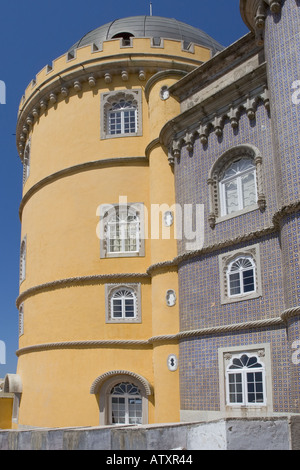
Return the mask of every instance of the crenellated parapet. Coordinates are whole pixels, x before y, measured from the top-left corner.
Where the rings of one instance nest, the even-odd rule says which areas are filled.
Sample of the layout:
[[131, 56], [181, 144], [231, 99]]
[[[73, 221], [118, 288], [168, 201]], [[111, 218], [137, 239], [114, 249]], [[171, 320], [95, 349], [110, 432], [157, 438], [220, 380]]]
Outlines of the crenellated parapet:
[[134, 74], [143, 87], [155, 73], [172, 68], [186, 73], [191, 71], [200, 64], [211, 58], [211, 52], [208, 48], [191, 43], [187, 47], [183, 42], [169, 39], [161, 39], [158, 43], [152, 38], [130, 38], [129, 43], [124, 43], [123, 39], [116, 39], [104, 41], [100, 47], [93, 44], [79, 48], [69, 52], [54, 60], [51, 65], [45, 66], [36, 76], [26, 88], [19, 107], [17, 129], [17, 147], [22, 160], [27, 139], [35, 122], [52, 106], [57, 106], [62, 100], [66, 100], [74, 95], [93, 90], [101, 79], [101, 87], [110, 87], [122, 80], [125, 86], [130, 77]]
[[257, 44], [263, 45], [264, 41], [264, 34], [265, 22], [267, 14], [268, 8], [272, 15], [276, 15], [280, 13], [282, 6], [282, 0], [240, 0], [240, 9], [243, 20], [248, 27], [255, 33]]

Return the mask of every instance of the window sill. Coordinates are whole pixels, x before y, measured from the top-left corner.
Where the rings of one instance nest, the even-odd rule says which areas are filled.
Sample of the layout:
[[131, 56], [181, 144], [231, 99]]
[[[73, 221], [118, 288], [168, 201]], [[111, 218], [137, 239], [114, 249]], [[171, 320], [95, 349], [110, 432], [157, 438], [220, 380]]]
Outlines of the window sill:
[[238, 217], [247, 213], [252, 212], [259, 209], [258, 203], [254, 205], [250, 206], [241, 210], [216, 218], [216, 224], [229, 220], [233, 218]]
[[251, 294], [234, 297], [223, 298], [221, 302], [221, 304], [227, 304], [234, 303], [238, 302], [245, 301], [257, 298], [262, 297], [262, 296], [261, 292], [256, 292]]

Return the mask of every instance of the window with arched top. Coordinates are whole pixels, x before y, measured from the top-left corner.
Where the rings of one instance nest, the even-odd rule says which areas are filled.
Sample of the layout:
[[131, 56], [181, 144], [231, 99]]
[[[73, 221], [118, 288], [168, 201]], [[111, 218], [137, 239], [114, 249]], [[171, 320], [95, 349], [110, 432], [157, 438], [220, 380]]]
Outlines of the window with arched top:
[[131, 204], [123, 204], [103, 205], [99, 206], [100, 224], [99, 223], [100, 254], [101, 258], [114, 257], [125, 257], [144, 256], [145, 247], [144, 220], [144, 207], [142, 203], [133, 203]]
[[136, 296], [135, 292], [131, 289], [127, 287], [115, 290], [111, 297], [111, 313], [113, 319], [119, 319], [136, 318]]
[[112, 389], [110, 393], [109, 406], [110, 404], [109, 415], [109, 424], [142, 424], [142, 396], [140, 390], [135, 384], [128, 382], [123, 382], [115, 385]]
[[250, 293], [255, 292], [256, 288], [255, 275], [255, 264], [253, 258], [249, 256], [239, 256], [230, 263], [227, 270], [228, 294], [231, 297]]
[[211, 168], [207, 182], [209, 186], [209, 196], [210, 208], [208, 220], [211, 228], [215, 227], [216, 223], [221, 222], [229, 218], [238, 216], [256, 209], [265, 210], [266, 204], [266, 198], [264, 192], [262, 157], [258, 149], [250, 144], [243, 144], [228, 150], [219, 157]]
[[247, 353], [243, 353], [233, 357], [226, 371], [227, 393], [227, 404], [232, 405], [259, 405], [261, 406], [266, 404], [265, 377], [265, 367], [258, 356]]
[[228, 166], [224, 172], [219, 182], [220, 190], [221, 216], [233, 213], [254, 205], [257, 203], [257, 196], [256, 173], [255, 165], [252, 158], [242, 158], [236, 161], [235, 161]]
[[101, 96], [101, 138], [103, 139], [119, 137], [138, 136], [142, 135], [142, 107], [141, 90], [125, 90], [103, 93]]
[[141, 285], [138, 283], [130, 283], [126, 284], [105, 284], [106, 310], [106, 323], [137, 323], [141, 322]]
[[113, 370], [105, 373], [96, 378], [91, 386], [90, 393], [96, 395], [98, 400], [100, 415], [100, 425], [131, 424], [148, 424], [148, 401], [153, 392], [149, 382], [146, 378], [134, 372], [123, 370]]
[[26, 274], [26, 250], [27, 240], [26, 235], [21, 242], [20, 255], [20, 267], [19, 280], [20, 284], [25, 280]]
[[29, 140], [26, 145], [25, 148], [23, 158], [23, 185], [24, 185], [28, 178], [30, 173], [30, 159], [31, 145], [31, 141]]
[[259, 244], [255, 244], [219, 255], [219, 265], [221, 302], [222, 304], [248, 300], [262, 296], [262, 282], [260, 256], [260, 248]]

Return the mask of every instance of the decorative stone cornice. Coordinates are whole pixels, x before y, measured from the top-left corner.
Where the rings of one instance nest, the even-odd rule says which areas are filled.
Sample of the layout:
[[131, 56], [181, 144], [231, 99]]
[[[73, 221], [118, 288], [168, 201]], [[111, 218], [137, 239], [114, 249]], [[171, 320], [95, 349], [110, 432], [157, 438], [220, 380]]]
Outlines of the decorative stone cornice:
[[[183, 113], [181, 120], [176, 118], [170, 121], [169, 130], [166, 125], [161, 134], [161, 143], [169, 148], [169, 162], [172, 166], [175, 159], [180, 159], [181, 151], [185, 145], [189, 153], [193, 153], [194, 143], [198, 137], [202, 145], [206, 147], [209, 137], [213, 132], [218, 138], [222, 137], [225, 123], [229, 122], [233, 130], [238, 129], [241, 113], [245, 111], [249, 120], [252, 121], [256, 118], [256, 111], [259, 103], [263, 103], [267, 111], [270, 111], [269, 94], [266, 84], [237, 102], [232, 102], [223, 108], [222, 112], [209, 114], [204, 112], [205, 107], [205, 103], [196, 106], [198, 113], [198, 124], [191, 125], [185, 130], [178, 129], [177, 124], [182, 128], [187, 123], [191, 121], [189, 115], [194, 115], [197, 111], [193, 108]], [[177, 131], [177, 136], [173, 134], [174, 130]]]
[[280, 13], [282, 6], [282, 0], [240, 0], [240, 10], [242, 18], [246, 25], [254, 32], [256, 37], [256, 41], [258, 45], [263, 45], [264, 41], [264, 33], [265, 21], [267, 14], [268, 8], [272, 14], [277, 15]]
[[139, 38], [135, 38], [134, 45], [129, 48], [116, 41], [105, 41], [100, 49], [93, 44], [68, 53], [55, 60], [52, 64], [45, 67], [32, 81], [25, 91], [20, 104], [17, 123], [16, 142], [20, 157], [23, 158], [24, 147], [23, 143], [35, 123], [46, 110], [52, 106], [56, 106], [67, 97], [85, 92], [94, 88], [99, 80], [103, 80], [105, 84], [111, 84], [115, 78], [120, 78], [126, 83], [133, 74], [142, 83], [157, 72], [174, 69], [181, 74], [187, 73], [191, 71], [203, 62], [203, 52], [205, 48], [195, 45], [187, 50], [179, 41], [174, 49], [174, 41], [164, 40], [159, 46], [155, 46], [149, 38], [149, 44], [143, 41], [144, 53], [136, 52], [135, 45], [139, 44]]

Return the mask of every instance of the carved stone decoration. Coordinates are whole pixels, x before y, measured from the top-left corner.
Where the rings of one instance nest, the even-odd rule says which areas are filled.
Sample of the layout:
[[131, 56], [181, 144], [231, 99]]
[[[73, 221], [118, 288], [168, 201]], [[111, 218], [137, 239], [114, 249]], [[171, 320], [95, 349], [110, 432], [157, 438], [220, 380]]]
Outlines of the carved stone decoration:
[[94, 87], [96, 84], [96, 80], [94, 76], [92, 75], [91, 74], [88, 78], [88, 82], [90, 87]]
[[216, 116], [215, 117], [212, 123], [212, 126], [213, 124], [215, 134], [219, 137], [222, 136], [223, 132], [223, 121], [222, 117]]
[[128, 72], [126, 71], [122, 71], [121, 73], [121, 77], [123, 81], [128, 81], [129, 77]]
[[166, 295], [166, 305], [170, 307], [175, 306], [176, 302], [176, 294], [174, 290], [167, 290]]
[[281, 0], [270, 0], [270, 9], [272, 13], [279, 13], [281, 10]]
[[187, 133], [184, 139], [185, 143], [186, 143], [186, 147], [189, 153], [193, 151], [195, 136], [194, 138], [194, 133]]
[[50, 103], [53, 104], [57, 102], [57, 97], [55, 93], [50, 93], [49, 98]]
[[144, 81], [146, 78], [146, 74], [144, 70], [140, 70], [139, 75], [139, 80]]
[[32, 111], [32, 114], [34, 118], [37, 118], [39, 116], [39, 112], [38, 108], [35, 107]]
[[249, 119], [250, 120], [251, 120], [255, 119], [256, 113], [256, 98], [254, 97], [249, 97], [247, 98], [246, 107], [246, 112]]
[[172, 153], [173, 157], [177, 158], [178, 159], [180, 158], [181, 152], [182, 144], [181, 140], [177, 141], [173, 141], [172, 148]]
[[231, 123], [232, 128], [237, 128], [239, 124], [239, 110], [235, 108], [231, 107], [230, 112], [229, 110], [228, 116], [230, 120], [230, 125]]
[[78, 92], [81, 91], [82, 87], [80, 81], [78, 80], [76, 80], [73, 85], [75, 90]]
[[61, 89], [61, 93], [64, 97], [68, 96], [68, 94], [69, 92], [67, 87], [66, 86], [62, 86]]
[[177, 370], [178, 366], [178, 360], [176, 355], [175, 354], [171, 354], [168, 356], [167, 363], [168, 369], [172, 372]]
[[112, 82], [112, 77], [110, 73], [105, 73], [104, 78], [105, 83], [106, 83], [108, 84]]

